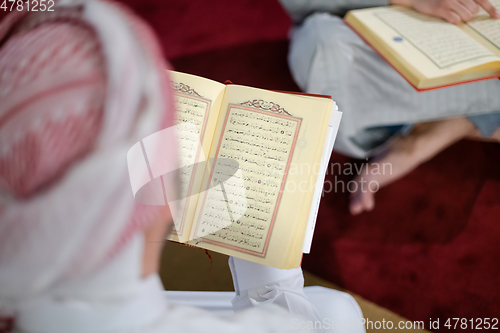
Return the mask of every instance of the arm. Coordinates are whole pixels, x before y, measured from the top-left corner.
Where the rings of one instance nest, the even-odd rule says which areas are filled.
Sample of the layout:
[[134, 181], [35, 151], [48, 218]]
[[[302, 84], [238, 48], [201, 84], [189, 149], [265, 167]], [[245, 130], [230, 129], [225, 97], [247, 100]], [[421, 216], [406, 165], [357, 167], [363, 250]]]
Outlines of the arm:
[[296, 22], [302, 21], [307, 16], [315, 12], [327, 12], [335, 15], [342, 16], [348, 11], [354, 9], [364, 8], [388, 5], [390, 0], [280, 0], [282, 5]]
[[380, 6], [391, 4], [411, 7], [420, 12], [427, 15], [442, 18], [452, 23], [457, 24], [471, 20], [481, 6], [492, 18], [499, 19], [500, 14], [488, 0], [280, 0], [281, 4], [290, 14], [294, 21], [298, 22], [302, 20], [307, 16], [315, 12], [328, 12], [335, 15], [342, 16], [349, 10], [356, 9]]
[[491, 17], [496, 19], [500, 18], [500, 14], [488, 0], [391, 0], [391, 4], [401, 5], [414, 8], [417, 11], [427, 15], [442, 18], [453, 24], [461, 24], [459, 23], [470, 21], [479, 10], [481, 6]]

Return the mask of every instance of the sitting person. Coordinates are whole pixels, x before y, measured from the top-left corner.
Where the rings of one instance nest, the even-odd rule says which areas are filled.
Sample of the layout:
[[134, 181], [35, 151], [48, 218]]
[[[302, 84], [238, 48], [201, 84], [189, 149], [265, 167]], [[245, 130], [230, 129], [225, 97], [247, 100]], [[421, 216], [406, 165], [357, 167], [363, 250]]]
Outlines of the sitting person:
[[[232, 316], [219, 317], [202, 309], [178, 305], [166, 298], [158, 274], [158, 264], [164, 238], [172, 223], [169, 207], [140, 205], [134, 202], [127, 170], [127, 150], [142, 138], [174, 124], [173, 99], [165, 64], [154, 36], [146, 25], [122, 6], [106, 1], [60, 1], [53, 12], [13, 12], [0, 25], [0, 215], [0, 332], [18, 331], [27, 333], [170, 332], [274, 332], [308, 330], [307, 321], [316, 323], [323, 318], [361, 323], [345, 332], [365, 332], [359, 307], [349, 294], [323, 288], [316, 298], [323, 302], [317, 311], [304, 292], [302, 269], [280, 270], [233, 258], [229, 261], [235, 284], [234, 310], [244, 310]], [[167, 142], [164, 152], [176, 160], [175, 140]]]
[[[294, 79], [302, 90], [312, 93], [331, 95], [344, 113], [335, 146], [336, 150], [351, 157], [364, 158], [373, 157], [373, 162], [390, 163], [393, 171], [389, 174], [371, 173], [369, 169], [372, 164], [366, 164], [355, 180], [359, 182], [376, 181], [382, 187], [402, 177], [449, 146], [463, 138], [495, 141], [500, 142], [500, 80], [493, 79], [421, 92], [417, 91], [381, 57], [342, 21], [341, 17], [347, 10], [393, 4], [408, 6], [425, 14], [442, 18], [456, 24], [472, 19], [482, 6], [493, 18], [498, 19], [500, 15], [488, 0], [369, 0], [365, 1], [317, 0], [280, 0], [298, 24], [292, 32], [289, 59], [289, 63]], [[350, 210], [353, 215], [373, 209], [375, 204], [374, 193], [357, 185], [357, 192], [351, 193]]]

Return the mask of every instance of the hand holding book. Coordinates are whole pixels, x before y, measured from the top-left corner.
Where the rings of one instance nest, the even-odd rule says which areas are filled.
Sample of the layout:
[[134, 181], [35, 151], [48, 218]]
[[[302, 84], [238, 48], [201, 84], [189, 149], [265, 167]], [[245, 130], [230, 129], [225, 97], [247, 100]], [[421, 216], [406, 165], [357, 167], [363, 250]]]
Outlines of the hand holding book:
[[[465, 0], [390, 0], [395, 3], [406, 5], [371, 8], [350, 11], [345, 18], [345, 22], [353, 29], [400, 73], [404, 78], [418, 90], [425, 90], [480, 80], [500, 77], [500, 21], [491, 16], [499, 17], [496, 11], [500, 10], [500, 0], [481, 1]], [[445, 17], [450, 21], [454, 15], [460, 16], [460, 21], [477, 10], [472, 19], [464, 24], [455, 25], [431, 16]], [[426, 14], [418, 13], [417, 10]]]
[[472, 20], [479, 11], [481, 6], [493, 19], [500, 19], [500, 12], [487, 0], [390, 0], [391, 4], [410, 7], [423, 14], [444, 19], [449, 22], [454, 24], [458, 24]]

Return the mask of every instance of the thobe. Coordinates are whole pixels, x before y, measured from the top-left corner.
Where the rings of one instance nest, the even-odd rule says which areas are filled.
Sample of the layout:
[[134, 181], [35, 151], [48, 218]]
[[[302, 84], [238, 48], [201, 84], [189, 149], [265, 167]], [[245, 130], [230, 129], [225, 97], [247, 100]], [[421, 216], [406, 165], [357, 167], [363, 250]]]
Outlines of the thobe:
[[138, 235], [117, 257], [98, 273], [55, 287], [49, 292], [16, 304], [16, 323], [22, 332], [45, 333], [135, 332], [139, 333], [162, 332], [268, 332], [327, 331], [332, 329], [336, 332], [365, 332], [362, 312], [353, 297], [346, 293], [322, 287], [311, 287], [303, 289], [303, 277], [301, 269], [281, 270], [230, 257], [229, 261], [236, 292], [194, 292], [184, 291], [164, 292], [157, 274], [141, 279], [141, 253], [143, 246], [143, 237]]

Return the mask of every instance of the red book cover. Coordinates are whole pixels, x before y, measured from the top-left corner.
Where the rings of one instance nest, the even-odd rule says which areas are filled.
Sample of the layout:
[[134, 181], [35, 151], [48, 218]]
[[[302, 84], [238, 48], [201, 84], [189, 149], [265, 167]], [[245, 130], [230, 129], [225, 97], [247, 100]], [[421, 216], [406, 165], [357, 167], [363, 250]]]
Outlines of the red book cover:
[[354, 28], [350, 25], [347, 21], [343, 20], [346, 25], [352, 30], [368, 45], [374, 50], [397, 72], [413, 87], [418, 91], [427, 91], [449, 87], [468, 83], [473, 82], [492, 79], [500, 79], [500, 75], [496, 75], [470, 80], [461, 81], [445, 85], [427, 88], [418, 88], [411, 82], [395, 67], [369, 42]]

